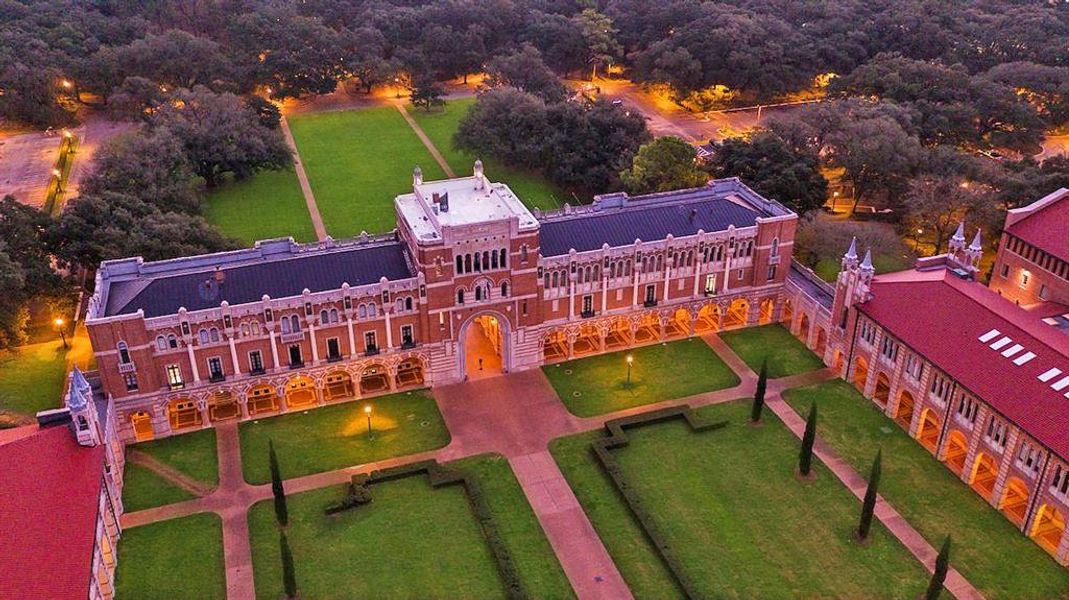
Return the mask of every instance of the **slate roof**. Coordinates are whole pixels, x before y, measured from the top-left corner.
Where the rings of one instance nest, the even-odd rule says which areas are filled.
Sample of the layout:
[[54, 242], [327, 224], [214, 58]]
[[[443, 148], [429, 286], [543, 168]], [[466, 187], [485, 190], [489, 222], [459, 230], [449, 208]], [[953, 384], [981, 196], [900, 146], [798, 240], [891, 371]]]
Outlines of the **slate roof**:
[[385, 277], [391, 281], [415, 276], [401, 241], [384, 244], [360, 246], [339, 251], [324, 251], [276, 259], [265, 259], [249, 264], [227, 265], [222, 268], [225, 278], [223, 284], [216, 284], [213, 278], [215, 266], [207, 264], [202, 268], [173, 275], [145, 276], [125, 281], [115, 281], [110, 283], [105, 316], [129, 314], [143, 309], [146, 318], [175, 314], [181, 306], [191, 311], [218, 307], [223, 300], [233, 305], [257, 302], [266, 294], [274, 298], [298, 296], [307, 288], [313, 293], [333, 289], [340, 289], [343, 283], [356, 286], [374, 283]]
[[1007, 228], [1007, 232], [1044, 251], [1064, 261], [1069, 261], [1069, 190], [1062, 190], [1060, 198], [1051, 204], [1042, 208], [1021, 220], [1014, 223]]
[[622, 208], [611, 208], [601, 212], [586, 212], [566, 217], [555, 217], [543, 220], [541, 224], [540, 247], [542, 256], [557, 256], [567, 254], [572, 248], [580, 252], [600, 249], [605, 242], [611, 247], [631, 245], [637, 240], [654, 241], [664, 239], [669, 233], [675, 237], [695, 235], [699, 229], [707, 232], [724, 231], [730, 224], [737, 228], [753, 226], [757, 217], [765, 215], [752, 208], [745, 207], [724, 197], [712, 197], [704, 189], [680, 195], [678, 202], [642, 206], [640, 200]]
[[[945, 270], [934, 273], [904, 272], [875, 277], [872, 286], [873, 297], [857, 308], [890, 331], [892, 335], [936, 365], [969, 391], [981, 398], [1005, 418], [1016, 424], [1063, 459], [1069, 458], [1069, 388], [1056, 389], [1051, 386], [1069, 374], [1069, 337], [980, 284], [962, 280]], [[1042, 382], [1039, 376], [1057, 368], [1061, 374]], [[984, 341], [979, 339], [995, 329], [998, 333]], [[997, 344], [1005, 336], [1011, 341]]]
[[105, 446], [83, 447], [78, 445], [68, 426], [54, 426], [0, 446], [0, 515], [4, 515], [3, 551], [0, 555], [0, 598], [37, 598], [53, 600], [84, 600], [89, 594], [92, 555], [95, 542], [99, 499], [102, 482]]

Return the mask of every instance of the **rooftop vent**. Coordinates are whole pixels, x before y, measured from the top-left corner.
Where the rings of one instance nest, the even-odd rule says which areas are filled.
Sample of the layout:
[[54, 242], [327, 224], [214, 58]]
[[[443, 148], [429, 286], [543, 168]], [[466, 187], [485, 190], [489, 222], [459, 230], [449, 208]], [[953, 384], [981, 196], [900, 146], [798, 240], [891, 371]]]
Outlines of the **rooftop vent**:
[[1005, 336], [995, 342], [990, 344], [990, 348], [995, 350], [999, 350], [1012, 342], [1011, 338]]

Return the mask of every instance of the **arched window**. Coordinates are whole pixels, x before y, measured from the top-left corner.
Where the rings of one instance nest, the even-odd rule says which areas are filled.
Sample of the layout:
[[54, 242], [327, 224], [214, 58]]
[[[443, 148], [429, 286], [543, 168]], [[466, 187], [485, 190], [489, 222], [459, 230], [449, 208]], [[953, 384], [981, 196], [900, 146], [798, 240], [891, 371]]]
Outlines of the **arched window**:
[[694, 252], [693, 250], [689, 250], [687, 254], [687, 259], [686, 264], [688, 267], [693, 266], [694, 262]]
[[207, 329], [200, 329], [198, 333], [199, 340], [201, 344], [207, 344], [209, 341], [209, 334]]
[[482, 261], [484, 270], [490, 270], [490, 252], [484, 250], [483, 255], [483, 259]]
[[480, 302], [483, 298], [482, 291], [483, 290], [482, 286], [477, 285], [475, 288], [475, 300]]
[[490, 263], [493, 269], [497, 269], [498, 267], [498, 254], [495, 250], [495, 252], [491, 253], [491, 259]]
[[630, 276], [631, 274], [631, 261], [629, 258], [624, 264], [624, 275], [626, 276]]
[[595, 265], [593, 269], [593, 281], [597, 282], [600, 278], [600, 265]]
[[577, 275], [576, 279], [578, 284], [582, 284], [584, 281], [583, 273], [583, 269], [581, 268], [577, 270]]
[[246, 337], [250, 335], [250, 328], [248, 323], [242, 323], [240, 326], [240, 332], [242, 337]]
[[777, 237], [772, 240], [770, 252], [770, 257], [777, 257], [779, 254], [779, 238]]
[[474, 253], [474, 272], [481, 272], [482, 268], [482, 264], [481, 257], [480, 253]]
[[658, 273], [663, 272], [664, 268], [663, 257], [662, 255], [658, 255], [656, 258], [656, 270]]
[[289, 319], [284, 316], [281, 321], [281, 330], [283, 334], [287, 334], [291, 332], [291, 325]]
[[487, 301], [491, 299], [491, 285], [490, 281], [485, 283], [484, 297]]
[[593, 281], [592, 280], [592, 271], [590, 266], [585, 267], [585, 277], [587, 282]]
[[171, 348], [177, 348], [178, 346], [177, 339], [175, 335], [173, 334], [169, 334], [168, 337], [168, 346]]
[[324, 324], [329, 323], [329, 315], [328, 311], [325, 309], [321, 311], [320, 316], [320, 320], [321, 324]]
[[250, 331], [252, 335], [261, 335], [261, 324], [257, 321], [252, 321], [250, 324]]
[[472, 258], [471, 254], [466, 254], [464, 258], [464, 273], [468, 273], [472, 272]]
[[368, 306], [368, 316], [371, 318], [377, 318], [377, 306], [375, 302], [371, 302]]
[[503, 298], [507, 298], [508, 296], [509, 287], [508, 282], [503, 282], [501, 285], [501, 295]]
[[219, 342], [220, 340], [219, 330], [213, 326], [209, 332], [211, 342]]
[[330, 322], [333, 323], [337, 323], [339, 320], [339, 313], [337, 309], [331, 309], [329, 314]]
[[551, 283], [551, 277], [550, 273], [546, 272], [544, 274], [544, 288], [550, 288]]
[[617, 263], [616, 262], [612, 262], [611, 264], [610, 262], [610, 275], [609, 273], [610, 278], [615, 278], [616, 276]]
[[367, 317], [367, 308], [365, 304], [360, 304], [358, 307], [358, 317], [362, 319]]
[[119, 356], [120, 363], [125, 364], [129, 364], [131, 360], [127, 344], [124, 342], [119, 342], [117, 345]]
[[395, 312], [402, 312], [404, 309], [404, 303], [403, 299], [399, 298], [395, 301]]
[[296, 333], [301, 331], [300, 323], [299, 319], [297, 315], [292, 315], [290, 318], [291, 324], [291, 328], [292, 332]]
[[464, 304], [465, 300], [465, 292], [462, 288], [457, 291], [457, 304]]
[[648, 272], [647, 268], [648, 264], [648, 261], [646, 257], [641, 258], [641, 272], [644, 273]]
[[166, 350], [167, 346], [166, 338], [161, 335], [156, 338], [156, 342], [157, 350], [161, 351]]
[[411, 297], [406, 297], [405, 300], [405, 309], [409, 311], [413, 309], [413, 301]]
[[[507, 268], [507, 249], [500, 249], [500, 261], [501, 268]], [[521, 260], [526, 261], [526, 246], [523, 246], [521, 251], [523, 252], [523, 256]]]
[[463, 257], [459, 255], [456, 258], [456, 274], [460, 274], [463, 273]]
[[[528, 260], [528, 254], [529, 250], [527, 244], [523, 244], [520, 249], [521, 255], [521, 262], [525, 264]], [[504, 260], [503, 265], [504, 267]]]
[[554, 289], [559, 287], [559, 276], [558, 278], [559, 273], [555, 271], [552, 275], [552, 288], [555, 288]]

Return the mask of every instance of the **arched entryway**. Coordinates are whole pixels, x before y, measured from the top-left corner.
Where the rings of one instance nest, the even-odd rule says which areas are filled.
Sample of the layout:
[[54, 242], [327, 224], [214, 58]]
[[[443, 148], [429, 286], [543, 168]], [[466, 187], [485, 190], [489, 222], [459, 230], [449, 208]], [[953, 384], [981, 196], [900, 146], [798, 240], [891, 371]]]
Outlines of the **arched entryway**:
[[579, 326], [579, 332], [573, 343], [573, 349], [572, 353], [573, 357], [595, 353], [600, 351], [600, 336], [596, 327], [591, 324], [583, 324]]
[[251, 388], [247, 394], [247, 399], [248, 411], [250, 416], [267, 413], [274, 412], [279, 409], [278, 396], [274, 387], [266, 383], [256, 385]]
[[209, 418], [214, 422], [239, 418], [241, 414], [240, 407], [234, 394], [228, 390], [221, 390], [212, 394], [209, 399]]
[[317, 397], [314, 381], [308, 377], [304, 376], [297, 376], [287, 381], [285, 388], [286, 400], [287, 408], [292, 409], [304, 408], [316, 405]]
[[827, 336], [824, 329], [820, 327], [816, 327], [816, 341], [814, 351], [819, 357], [823, 358], [827, 348]]
[[964, 434], [956, 430], [952, 430], [947, 438], [946, 451], [944, 455], [944, 461], [951, 471], [960, 476], [963, 472], [968, 451], [968, 441]]
[[867, 381], [868, 363], [864, 357], [859, 356], [855, 362], [855, 367], [853, 379], [853, 382], [857, 390], [864, 393]]
[[497, 313], [484, 313], [470, 319], [462, 326], [460, 337], [461, 342], [460, 367], [466, 378], [473, 379], [498, 375], [506, 372], [509, 364], [509, 349], [508, 320]]
[[920, 424], [918, 428], [916, 438], [927, 449], [934, 454], [936, 449], [940, 432], [940, 420], [931, 409], [924, 409], [921, 415]]
[[695, 329], [697, 333], [714, 332], [719, 329], [720, 317], [720, 308], [715, 304], [707, 304], [699, 310], [695, 325]]
[[567, 358], [567, 343], [566, 334], [563, 329], [555, 329], [546, 334], [543, 346], [543, 354], [546, 361], [562, 360]]
[[780, 321], [788, 324], [791, 322], [793, 315], [793, 304], [790, 298], [785, 298], [783, 308]]
[[359, 384], [361, 394], [365, 395], [385, 391], [389, 389], [388, 369], [382, 364], [374, 364], [365, 367], [361, 372]]
[[880, 406], [886, 407], [890, 394], [890, 386], [888, 376], [882, 372], [877, 373], [877, 379], [875, 388], [873, 398]]
[[970, 480], [970, 484], [975, 491], [986, 499], [990, 499], [994, 489], [998, 476], [998, 466], [995, 460], [991, 455], [981, 452], [977, 456], [973, 466]]
[[666, 326], [666, 337], [685, 337], [690, 335], [690, 311], [684, 308], [680, 308], [675, 311]]
[[759, 309], [759, 324], [763, 325], [772, 323], [775, 305], [775, 301], [769, 297], [760, 302]]
[[904, 389], [900, 393], [897, 407], [895, 413], [894, 420], [908, 432], [910, 429], [914, 407], [914, 400], [911, 394]]
[[630, 323], [628, 319], [624, 318], [619, 318], [613, 322], [606, 338], [606, 348], [625, 348], [631, 344], [631, 340]]
[[154, 432], [151, 420], [151, 415], [145, 411], [134, 411], [129, 414], [129, 421], [136, 441], [147, 441], [154, 439]]
[[999, 504], [999, 510], [1018, 527], [1022, 526], [1027, 512], [1029, 495], [1028, 487], [1019, 479], [1015, 477], [1011, 477], [1006, 481], [1005, 490]]
[[176, 431], [201, 426], [202, 422], [201, 414], [193, 400], [189, 398], [178, 398], [169, 402], [168, 407], [168, 414], [172, 431]]
[[1065, 523], [1064, 516], [1055, 508], [1047, 503], [1040, 507], [1036, 515], [1030, 536], [1042, 547], [1051, 554], [1055, 554], [1065, 531]]
[[419, 358], [413, 357], [405, 360], [398, 365], [396, 377], [396, 381], [397, 387], [418, 386], [422, 386], [424, 382], [424, 376], [422, 362]]
[[810, 323], [807, 315], [803, 313], [800, 318], [798, 337], [803, 343], [807, 343], [809, 334]]
[[746, 299], [738, 298], [731, 303], [728, 309], [727, 314], [724, 320], [724, 329], [743, 327], [747, 325], [750, 305]]
[[330, 402], [345, 399], [352, 398], [356, 396], [351, 376], [346, 371], [334, 371], [327, 374], [324, 379], [324, 397], [325, 401]]
[[647, 313], [641, 317], [638, 329], [635, 333], [634, 338], [636, 343], [651, 343], [660, 339], [660, 323], [659, 316], [655, 313]]

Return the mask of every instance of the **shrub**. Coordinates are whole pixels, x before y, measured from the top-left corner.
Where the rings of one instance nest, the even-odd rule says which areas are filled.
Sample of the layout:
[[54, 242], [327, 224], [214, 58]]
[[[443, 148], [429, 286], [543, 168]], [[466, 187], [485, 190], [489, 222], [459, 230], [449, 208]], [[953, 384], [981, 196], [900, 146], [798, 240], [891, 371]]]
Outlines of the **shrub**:
[[802, 476], [810, 476], [812, 462], [813, 448], [816, 435], [817, 405], [813, 404], [810, 409], [799, 455], [799, 471]]
[[274, 507], [278, 524], [285, 527], [288, 523], [288, 509], [277, 456], [272, 441], [269, 440], [269, 463], [270, 467], [272, 491], [274, 500]]

